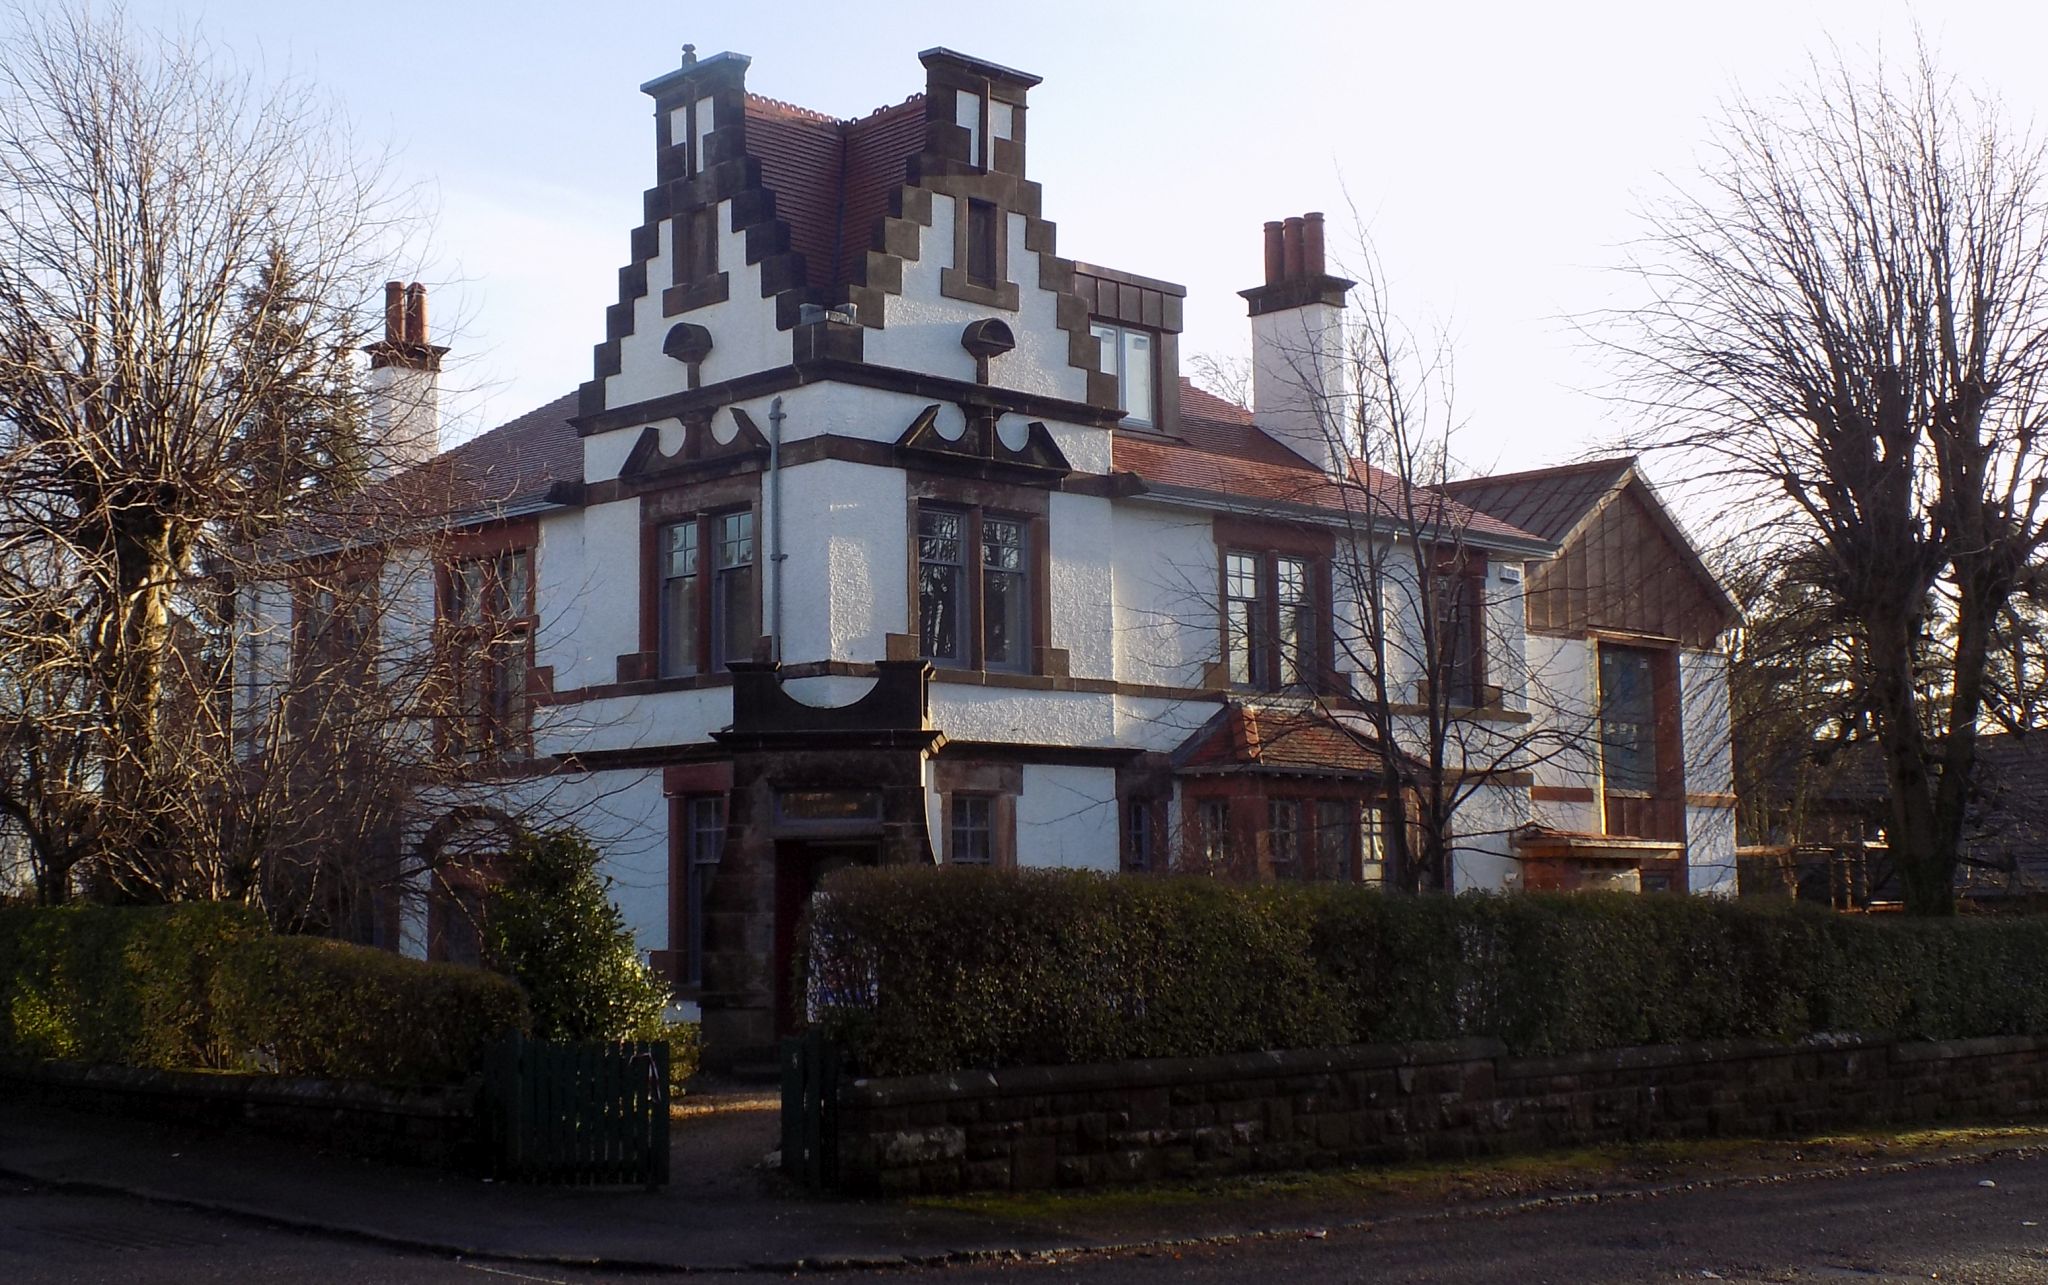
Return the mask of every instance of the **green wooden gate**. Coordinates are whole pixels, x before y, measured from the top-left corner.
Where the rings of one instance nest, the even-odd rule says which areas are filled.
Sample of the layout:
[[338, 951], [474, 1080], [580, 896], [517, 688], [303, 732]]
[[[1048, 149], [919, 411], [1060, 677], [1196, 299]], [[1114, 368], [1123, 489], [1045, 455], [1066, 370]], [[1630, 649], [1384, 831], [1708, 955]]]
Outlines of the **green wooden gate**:
[[781, 1045], [782, 1097], [781, 1122], [782, 1135], [781, 1168], [794, 1179], [810, 1189], [828, 1189], [838, 1182], [835, 1115], [842, 1068], [839, 1051], [814, 1029], [795, 1037], [785, 1038]]
[[521, 1181], [562, 1184], [642, 1184], [651, 1188], [667, 1185], [670, 1169], [668, 1075], [670, 1050], [665, 1042], [559, 1043], [532, 1040], [514, 1033], [493, 1047], [486, 1061], [482, 1108], [493, 1171], [500, 1177]]

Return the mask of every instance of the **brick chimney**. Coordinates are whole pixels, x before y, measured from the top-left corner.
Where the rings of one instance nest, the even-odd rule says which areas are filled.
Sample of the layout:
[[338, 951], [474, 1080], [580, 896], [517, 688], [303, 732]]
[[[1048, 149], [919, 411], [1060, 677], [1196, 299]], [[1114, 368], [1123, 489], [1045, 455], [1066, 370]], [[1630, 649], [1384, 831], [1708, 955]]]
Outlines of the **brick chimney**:
[[419, 282], [387, 281], [385, 288], [385, 338], [364, 348], [371, 358], [370, 393], [371, 479], [381, 480], [433, 457], [440, 452], [438, 386], [442, 358], [449, 349], [431, 344], [428, 325], [426, 288]]
[[1354, 282], [1327, 273], [1322, 213], [1314, 212], [1264, 224], [1265, 284], [1240, 292], [1249, 305], [1253, 337], [1253, 413], [1258, 426], [1317, 467], [1339, 474], [1347, 467], [1343, 445], [1348, 384], [1344, 339], [1345, 299]]

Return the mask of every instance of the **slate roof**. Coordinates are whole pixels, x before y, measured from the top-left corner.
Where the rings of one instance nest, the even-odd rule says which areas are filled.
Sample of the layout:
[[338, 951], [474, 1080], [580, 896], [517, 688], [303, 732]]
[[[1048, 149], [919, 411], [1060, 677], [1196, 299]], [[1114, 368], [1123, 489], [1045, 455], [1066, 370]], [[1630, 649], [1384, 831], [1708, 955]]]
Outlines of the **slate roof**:
[[1343, 775], [1376, 775], [1384, 769], [1383, 756], [1369, 741], [1336, 725], [1327, 715], [1309, 711], [1281, 710], [1234, 702], [1190, 736], [1174, 754], [1175, 767], [1182, 772], [1223, 771], [1260, 771], [1284, 774]]
[[1587, 513], [1624, 478], [1636, 463], [1633, 455], [1508, 474], [1501, 474], [1449, 483], [1444, 489], [1466, 503], [1548, 541], [1561, 542]]
[[[1299, 504], [1355, 516], [1361, 523], [1377, 511], [1388, 516], [1399, 511], [1399, 483], [1386, 472], [1354, 463], [1355, 488], [1338, 485], [1288, 447], [1258, 428], [1249, 412], [1199, 389], [1182, 377], [1180, 436], [1135, 430], [1118, 430], [1114, 442], [1114, 467], [1156, 485], [1255, 501]], [[1536, 535], [1444, 494], [1442, 523], [1474, 537], [1542, 543]]]
[[1724, 613], [1729, 626], [1741, 620], [1741, 609], [1636, 467], [1638, 457], [1630, 455], [1450, 482], [1442, 488], [1460, 501], [1561, 546], [1616, 488], [1633, 482], [1645, 504], [1645, 511]]
[[457, 446], [403, 476], [432, 477], [441, 492], [446, 511], [456, 514], [509, 510], [545, 499], [555, 483], [580, 481], [583, 463], [582, 443], [569, 419], [577, 413], [578, 397], [573, 391]]
[[577, 412], [578, 396], [571, 392], [408, 469], [341, 498], [331, 506], [261, 540], [254, 549], [260, 557], [288, 560], [405, 533], [457, 529], [486, 522], [549, 500], [559, 484], [575, 484], [582, 476], [582, 444], [569, 419]]

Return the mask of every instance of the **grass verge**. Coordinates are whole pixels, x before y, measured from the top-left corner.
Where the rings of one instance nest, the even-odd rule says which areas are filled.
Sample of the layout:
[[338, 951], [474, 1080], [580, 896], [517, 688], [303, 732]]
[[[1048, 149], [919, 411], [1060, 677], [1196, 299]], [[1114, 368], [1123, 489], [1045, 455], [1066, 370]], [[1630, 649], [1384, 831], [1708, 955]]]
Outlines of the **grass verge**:
[[1726, 1139], [1662, 1140], [1482, 1159], [1365, 1166], [1079, 1191], [973, 1193], [915, 1198], [912, 1205], [1015, 1220], [1085, 1222], [1094, 1217], [1154, 1213], [1170, 1218], [1175, 1211], [1201, 1205], [1205, 1219], [1297, 1208], [1305, 1215], [1354, 1219], [1381, 1208], [1473, 1202], [1805, 1173], [2048, 1146], [2048, 1124], [1988, 1124], [1945, 1127], [1842, 1132], [1797, 1139]]

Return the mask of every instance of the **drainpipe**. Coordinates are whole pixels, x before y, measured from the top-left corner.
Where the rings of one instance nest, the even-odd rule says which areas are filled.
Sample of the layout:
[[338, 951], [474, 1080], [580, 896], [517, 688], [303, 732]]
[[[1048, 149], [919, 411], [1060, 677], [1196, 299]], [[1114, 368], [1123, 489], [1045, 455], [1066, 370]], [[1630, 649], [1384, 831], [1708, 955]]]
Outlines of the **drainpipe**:
[[782, 659], [783, 607], [783, 564], [787, 555], [782, 551], [782, 501], [780, 452], [785, 418], [782, 396], [776, 396], [772, 403], [769, 417], [771, 426], [770, 455], [768, 466], [770, 494], [769, 560], [773, 570], [771, 609], [771, 659], [779, 664]]

